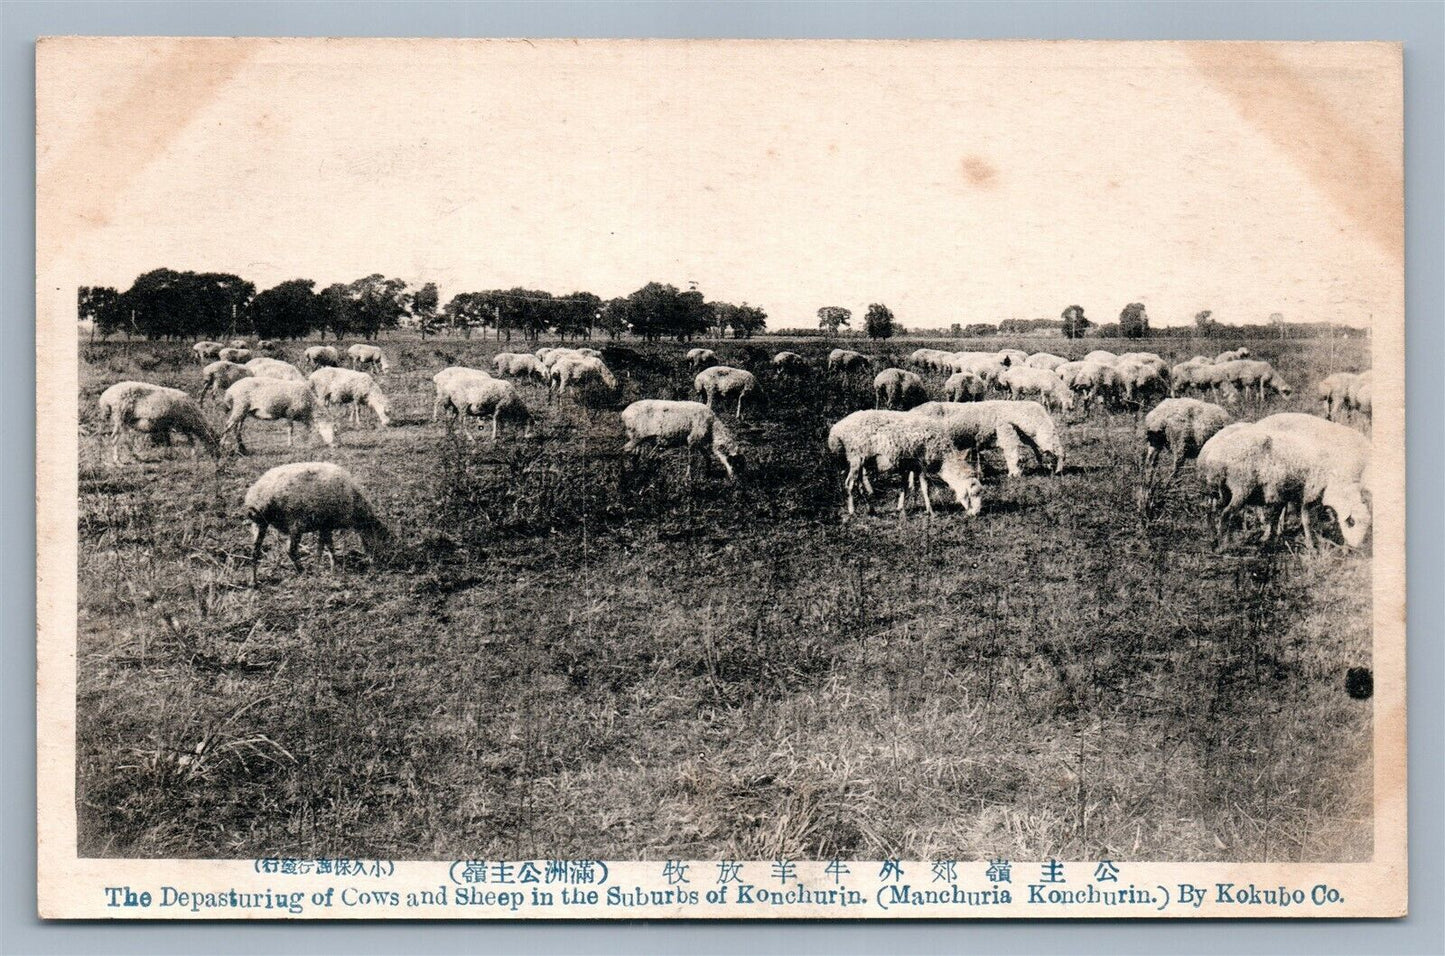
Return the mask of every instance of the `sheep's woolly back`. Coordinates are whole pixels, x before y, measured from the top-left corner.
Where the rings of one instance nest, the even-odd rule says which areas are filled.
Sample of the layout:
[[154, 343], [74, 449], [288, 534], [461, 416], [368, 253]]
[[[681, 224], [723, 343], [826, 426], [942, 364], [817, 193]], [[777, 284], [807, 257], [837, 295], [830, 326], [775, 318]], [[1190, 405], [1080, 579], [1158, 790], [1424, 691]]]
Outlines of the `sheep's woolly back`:
[[1041, 368], [1055, 370], [1068, 362], [1065, 358], [1049, 353], [1036, 353], [1027, 357], [1023, 363], [1026, 367]]
[[125, 381], [109, 387], [99, 399], [99, 405], [114, 427], [118, 425], [150, 433], [175, 432], [192, 437], [214, 453], [218, 448], [217, 438], [196, 401], [184, 391], [135, 381]]
[[773, 365], [782, 368], [798, 368], [806, 365], [806, 360], [798, 353], [791, 351], [780, 351], [771, 360]]
[[725, 455], [737, 454], [738, 448], [733, 435], [711, 409], [699, 402], [647, 399], [631, 403], [620, 415], [629, 444], [635, 447], [641, 440], [654, 440], [661, 446], [688, 445], [694, 446], [707, 442]]
[[1297, 435], [1307, 440], [1314, 450], [1311, 454], [1311, 466], [1349, 482], [1358, 483], [1370, 461], [1371, 443], [1363, 434], [1347, 426], [1312, 415], [1300, 413], [1278, 413], [1255, 422], [1257, 428], [1276, 434], [1282, 433]]
[[[581, 384], [591, 381], [598, 381], [610, 388], [617, 388], [617, 380], [601, 359], [591, 355], [571, 354], [563, 357], [552, 364], [550, 371], [551, 382], [560, 389], [564, 389], [574, 384]], [[552, 354], [551, 359], [557, 359], [556, 353]]]
[[493, 361], [494, 368], [498, 373], [513, 376], [533, 375], [539, 377], [545, 377], [546, 371], [545, 367], [537, 356], [529, 353], [513, 353], [505, 352], [497, 354]]
[[733, 396], [756, 387], [756, 379], [749, 371], [727, 366], [714, 366], [698, 373], [694, 379], [694, 390], [698, 392], [708, 392], [723, 396]]
[[840, 348], [830, 351], [827, 362], [828, 369], [842, 368], [846, 370], [857, 367], [868, 367], [871, 363], [867, 357], [855, 351]]
[[264, 419], [310, 420], [314, 412], [316, 399], [309, 382], [249, 377], [235, 382], [226, 391], [226, 402], [234, 418], [248, 414]]
[[1213, 436], [1230, 423], [1232, 416], [1218, 405], [1191, 398], [1168, 398], [1149, 412], [1144, 421], [1146, 435], [1152, 443], [1158, 446], [1171, 448], [1182, 455], [1201, 448]]
[[320, 399], [330, 404], [343, 404], [375, 401], [385, 405], [385, 397], [369, 373], [336, 367], [324, 367], [312, 373], [309, 380], [312, 388]]
[[494, 378], [465, 380], [455, 394], [454, 403], [463, 413], [478, 416], [490, 415], [500, 410], [515, 416], [523, 416], [526, 412], [526, 407], [512, 383]]
[[1089, 362], [1093, 362], [1105, 365], [1112, 365], [1119, 359], [1118, 355], [1106, 350], [1094, 350], [1084, 356], [1083, 361]]
[[1036, 401], [993, 400], [967, 403], [941, 402], [928, 402], [908, 413], [917, 416], [927, 416], [945, 419], [951, 429], [970, 438], [974, 444], [982, 447], [995, 444], [999, 427], [1012, 427], [1042, 452], [1053, 454], [1062, 462], [1064, 450], [1056, 424], [1047, 410]]
[[307, 376], [294, 366], [284, 361], [267, 357], [257, 357], [245, 363], [245, 367], [257, 378], [268, 378], [297, 381], [304, 381]]
[[948, 421], [910, 413], [882, 410], [864, 410], [850, 414], [830, 428], [828, 444], [831, 451], [846, 454], [851, 464], [872, 464], [881, 472], [892, 471], [907, 463], [913, 463], [934, 471], [952, 454], [975, 447], [976, 443], [966, 432], [951, 427]]
[[1061, 378], [1054, 372], [1048, 369], [1025, 366], [1011, 366], [999, 377], [999, 384], [1015, 392], [1035, 392], [1056, 398], [1062, 402], [1068, 398], [1069, 390]]
[[386, 529], [360, 486], [346, 469], [327, 462], [301, 462], [277, 466], [264, 473], [246, 492], [244, 504], [248, 518], [254, 522], [276, 527], [287, 533], [296, 534], [327, 530], [354, 529], [369, 535], [385, 536]]

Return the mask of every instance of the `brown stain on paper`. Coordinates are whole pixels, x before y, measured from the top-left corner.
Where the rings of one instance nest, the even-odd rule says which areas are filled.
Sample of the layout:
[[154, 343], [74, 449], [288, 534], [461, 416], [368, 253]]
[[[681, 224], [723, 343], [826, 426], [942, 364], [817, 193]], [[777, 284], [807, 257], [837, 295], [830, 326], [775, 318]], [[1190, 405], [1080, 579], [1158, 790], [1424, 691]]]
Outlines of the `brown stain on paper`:
[[[144, 65], [120, 94], [103, 102], [84, 125], [84, 131], [53, 156], [37, 155], [37, 208], [45, 212], [51, 226], [36, 250], [41, 269], [75, 233], [109, 224], [114, 207], [135, 179], [167, 152], [173, 143], [258, 49], [256, 41], [218, 39], [190, 40], [157, 39], [151, 42]], [[37, 73], [49, 97], [37, 110], [39, 126], [45, 110], [66, 110], [65, 76], [46, 72], [47, 52], [58, 62], [69, 61], [67, 46], [78, 43], [91, 47], [97, 60], [106, 57], [113, 41], [95, 38], [42, 40], [37, 50]]]
[[961, 169], [963, 177], [968, 184], [976, 188], [988, 188], [997, 184], [998, 172], [994, 166], [981, 156], [971, 154], [963, 157], [961, 161]]
[[1401, 141], [1383, 141], [1356, 118], [1334, 106], [1310, 84], [1309, 79], [1265, 44], [1212, 42], [1185, 44], [1188, 56], [1209, 81], [1229, 97], [1242, 118], [1293, 159], [1294, 164], [1341, 210], [1353, 225], [1403, 265], [1404, 251], [1403, 208], [1403, 170], [1397, 158], [1401, 155]]

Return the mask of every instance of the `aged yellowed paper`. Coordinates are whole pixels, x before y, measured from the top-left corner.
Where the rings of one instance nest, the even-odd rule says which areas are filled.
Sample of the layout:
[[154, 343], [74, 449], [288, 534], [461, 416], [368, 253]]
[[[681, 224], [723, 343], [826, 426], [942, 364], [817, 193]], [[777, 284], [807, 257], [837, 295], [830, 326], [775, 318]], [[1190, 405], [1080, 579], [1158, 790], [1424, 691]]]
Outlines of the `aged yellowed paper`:
[[1398, 917], [1406, 908], [1402, 79], [1399, 44], [67, 38], [37, 45], [39, 899], [42, 916], [74, 918]]

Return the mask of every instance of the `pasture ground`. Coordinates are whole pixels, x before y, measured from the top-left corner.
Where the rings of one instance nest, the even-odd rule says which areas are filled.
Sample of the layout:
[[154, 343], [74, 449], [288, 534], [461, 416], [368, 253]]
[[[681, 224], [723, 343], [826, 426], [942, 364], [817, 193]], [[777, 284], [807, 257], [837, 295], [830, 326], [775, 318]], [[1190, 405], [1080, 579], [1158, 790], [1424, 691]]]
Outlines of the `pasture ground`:
[[[842, 468], [823, 447], [828, 425], [872, 400], [866, 388], [815, 375], [796, 384], [776, 380], [765, 361], [779, 347], [821, 357], [827, 342], [709, 342], [724, 362], [759, 369], [768, 401], [736, 429], [750, 453], [743, 482], [727, 484], [716, 467], [686, 483], [680, 450], [624, 466], [617, 410], [638, 397], [685, 397], [693, 374], [679, 361], [687, 345], [624, 343], [608, 356], [622, 390], [549, 405], [541, 387], [523, 386], [539, 422], [531, 438], [471, 443], [430, 420], [432, 373], [452, 363], [488, 367], [494, 340], [382, 340], [398, 367], [382, 380], [394, 403], [394, 428], [342, 426], [336, 447], [286, 447], [282, 426], [248, 425], [251, 457], [192, 461], [186, 448], [143, 448], [146, 463], [104, 464], [95, 399], [106, 385], [131, 377], [198, 391], [199, 369], [183, 343], [82, 344], [77, 742], [80, 851], [85, 856], [197, 857], [927, 859], [1360, 860], [1371, 857], [1371, 703], [1345, 694], [1347, 668], [1370, 665], [1369, 552], [1241, 543], [1217, 553], [1192, 466], [1148, 501], [1140, 502], [1140, 426], [1124, 412], [1067, 421], [1067, 473], [1006, 478], [990, 454], [984, 514], [897, 517], [891, 487], [878, 489], [877, 513], [843, 521]], [[294, 574], [273, 536], [258, 589], [249, 588], [248, 530], [239, 506], [247, 485], [274, 464], [321, 458], [351, 468], [398, 533], [398, 552], [376, 567], [343, 534], [337, 571]], [[1248, 342], [1296, 385], [1292, 399], [1236, 407], [1242, 417], [1313, 408], [1312, 385], [1330, 371], [1366, 365], [1363, 343]], [[977, 346], [1077, 354], [1116, 342], [986, 339]], [[1176, 358], [1235, 347], [1234, 341], [1151, 340], [1143, 346]], [[863, 350], [905, 355], [920, 342]]]

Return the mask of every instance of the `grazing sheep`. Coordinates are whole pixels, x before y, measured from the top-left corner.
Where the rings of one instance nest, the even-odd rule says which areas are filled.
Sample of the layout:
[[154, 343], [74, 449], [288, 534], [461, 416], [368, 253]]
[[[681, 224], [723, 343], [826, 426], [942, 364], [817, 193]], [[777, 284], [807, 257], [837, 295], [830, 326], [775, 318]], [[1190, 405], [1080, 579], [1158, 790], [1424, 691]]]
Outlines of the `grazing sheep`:
[[317, 415], [317, 398], [308, 383], [250, 377], [241, 379], [230, 386], [225, 393], [225, 402], [230, 411], [222, 436], [233, 433], [238, 453], [247, 454], [242, 433], [245, 421], [249, 418], [268, 421], [286, 421], [288, 428], [288, 447], [294, 446], [294, 429], [298, 423], [313, 429], [328, 446], [334, 444], [334, 425]]
[[1202, 380], [1204, 377], [1199, 370], [1210, 367], [1214, 365], [1213, 359], [1197, 355], [1188, 360], [1174, 365], [1170, 370], [1171, 395], [1178, 395], [1183, 392], [1192, 389], [1203, 389], [1208, 387], [1207, 383]]
[[1214, 360], [1216, 364], [1220, 364], [1233, 361], [1248, 359], [1252, 354], [1248, 348], [1239, 348], [1234, 350], [1220, 353]]
[[1227, 540], [1231, 519], [1246, 505], [1266, 508], [1264, 540], [1270, 540], [1277, 524], [1281, 530], [1289, 506], [1296, 506], [1307, 545], [1313, 547], [1312, 511], [1322, 505], [1334, 513], [1346, 544], [1354, 548], [1362, 544], [1370, 526], [1369, 508], [1364, 499], [1362, 479], [1369, 462], [1369, 441], [1350, 428], [1309, 415], [1290, 414], [1273, 416], [1256, 423], [1236, 423], [1221, 430], [1204, 445], [1197, 460], [1201, 479], [1216, 501], [1215, 531], [1221, 547]]
[[1082, 397], [1086, 411], [1093, 402], [1104, 405], [1112, 405], [1117, 398], [1120, 390], [1120, 379], [1113, 367], [1099, 362], [1085, 360], [1063, 364], [1054, 372], [1077, 397]]
[[998, 351], [995, 356], [999, 362], [1006, 366], [1013, 366], [1025, 364], [1028, 358], [1028, 353], [1018, 349], [1007, 348]]
[[1149, 352], [1127, 352], [1121, 353], [1118, 357], [1118, 361], [1129, 361], [1142, 362], [1164, 368], [1168, 368], [1167, 364], [1160, 356], [1155, 353]]
[[604, 358], [601, 351], [588, 347], [572, 349], [576, 354], [587, 357], [595, 358], [600, 360]]
[[952, 374], [945, 382], [945, 396], [949, 402], [977, 401], [982, 399], [988, 394], [989, 384], [986, 380], [970, 371], [963, 371]]
[[[498, 439], [500, 422], [505, 420], [522, 426], [524, 436], [530, 434], [531, 414], [512, 382], [492, 378], [482, 379], [462, 379], [458, 380], [450, 400], [461, 415], [479, 418], [478, 427], [482, 427], [482, 420], [490, 416], [492, 437], [494, 441]], [[468, 429], [463, 431], [469, 440], [475, 440]]]
[[1161, 362], [1157, 364], [1121, 356], [1120, 360], [1112, 366], [1118, 382], [1118, 394], [1122, 401], [1139, 409], [1153, 396], [1163, 397], [1169, 394], [1168, 370]]
[[271, 339], [261, 339], [256, 344], [256, 350], [263, 352], [274, 353], [278, 351], [280, 346], [278, 341]]
[[314, 369], [324, 367], [337, 367], [341, 365], [341, 356], [335, 347], [319, 345], [309, 347], [303, 352], [305, 361]]
[[199, 403], [204, 400], [208, 392], [214, 394], [219, 401], [228, 388], [238, 380], [252, 376], [252, 370], [246, 366], [224, 361], [216, 361], [203, 368], [204, 383], [197, 399]]
[[1065, 453], [1056, 425], [1049, 413], [1041, 404], [1033, 401], [993, 400], [969, 403], [928, 402], [908, 414], [946, 418], [951, 427], [967, 436], [977, 448], [998, 447], [1004, 455], [1008, 476], [1021, 477], [1021, 451], [1026, 446], [1032, 450], [1038, 463], [1056, 474], [1063, 473]]
[[352, 529], [359, 534], [366, 549], [374, 558], [383, 552], [391, 540], [391, 533], [376, 513], [360, 486], [346, 469], [327, 462], [301, 462], [277, 466], [264, 473], [248, 490], [244, 499], [245, 514], [252, 525], [252, 587], [257, 585], [258, 568], [267, 529], [272, 526], [288, 536], [288, 554], [298, 573], [302, 571], [299, 553], [301, 535], [315, 531], [319, 539], [317, 562], [324, 553], [335, 571], [334, 532]]
[[237, 338], [227, 342], [227, 348], [244, 349], [250, 348], [247, 339]]
[[1054, 371], [1069, 360], [1050, 353], [1036, 353], [1027, 357], [1023, 363], [1026, 367], [1042, 368]]
[[962, 372], [972, 374], [992, 386], [997, 384], [1000, 377], [1008, 367], [993, 353], [962, 352], [952, 355], [946, 365], [955, 373]]
[[968, 515], [978, 515], [982, 506], [982, 486], [973, 459], [976, 454], [975, 443], [967, 433], [951, 428], [948, 422], [905, 412], [878, 410], [852, 412], [829, 430], [828, 447], [833, 453], [845, 455], [848, 463], [845, 485], [848, 497], [848, 514], [855, 513], [855, 489], [860, 480], [870, 497], [874, 491], [866, 473], [870, 466], [880, 474], [901, 472], [909, 479], [899, 495], [898, 510], [905, 514], [906, 492], [917, 481], [929, 515], [933, 513], [928, 477], [934, 474], [952, 489], [958, 502]]
[[222, 343], [211, 341], [201, 341], [196, 343], [192, 346], [192, 350], [197, 359], [203, 363], [214, 359], [218, 356], [220, 351], [225, 347]]
[[1348, 390], [1346, 396], [1346, 408], [1363, 414], [1367, 416], [1372, 416], [1372, 403], [1373, 377], [1372, 370], [1367, 370], [1358, 375]]
[[569, 387], [591, 383], [600, 383], [610, 389], [617, 389], [617, 379], [600, 358], [576, 354], [563, 357], [549, 368], [549, 402], [553, 391], [559, 396]]
[[216, 355], [219, 360], [230, 362], [237, 364], [244, 364], [251, 360], [252, 354], [250, 349], [242, 347], [229, 346], [220, 350]]
[[1356, 387], [1359, 376], [1355, 373], [1337, 372], [1327, 376], [1315, 387], [1318, 400], [1326, 406], [1326, 418], [1334, 420], [1350, 407], [1349, 397], [1351, 389]]
[[461, 395], [461, 386], [468, 382], [478, 380], [489, 380], [493, 377], [483, 370], [453, 365], [433, 375], [435, 390], [432, 421], [436, 421], [444, 408], [449, 412], [449, 418], [454, 418], [461, 414], [462, 407], [456, 399]]
[[1173, 460], [1170, 476], [1176, 475], [1183, 459], [1196, 456], [1205, 443], [1229, 423], [1233, 417], [1218, 405], [1191, 398], [1168, 398], [1151, 410], [1144, 420], [1146, 444], [1143, 463], [1146, 475], [1154, 468], [1163, 449], [1171, 449]]
[[712, 350], [704, 348], [692, 348], [687, 351], [685, 359], [694, 370], [718, 363], [717, 354]]
[[377, 346], [358, 343], [348, 347], [347, 354], [354, 369], [360, 369], [367, 367], [376, 368], [382, 373], [390, 372], [391, 363], [383, 351]]
[[201, 446], [214, 456], [219, 456], [219, 441], [205, 418], [198, 403], [183, 391], [142, 382], [124, 381], [108, 387], [97, 400], [100, 410], [110, 423], [112, 456], [114, 464], [120, 464], [119, 444], [123, 435], [129, 436], [128, 445], [133, 458], [140, 459], [135, 447], [135, 433], [146, 433], [163, 443], [168, 443], [172, 432], [187, 436], [192, 442], [192, 456], [196, 457]]
[[390, 426], [389, 401], [370, 374], [344, 368], [324, 367], [313, 372], [309, 379], [310, 386], [320, 400], [327, 405], [350, 406], [350, 416], [353, 423], [360, 426], [360, 407], [365, 404], [376, 414], [379, 427]]
[[1036, 396], [1047, 406], [1051, 403], [1062, 411], [1072, 410], [1074, 406], [1073, 392], [1056, 373], [1050, 370], [1025, 366], [1011, 366], [999, 377], [998, 384], [1009, 391], [1010, 398], [1017, 400]]
[[910, 354], [908, 359], [910, 363], [923, 368], [936, 369], [941, 368], [941, 362], [950, 354], [941, 350], [929, 348], [919, 348]]
[[492, 360], [496, 374], [514, 377], [531, 377], [543, 382], [547, 381], [547, 369], [536, 355], [525, 353], [516, 353], [504, 352], [499, 354]]
[[922, 378], [915, 373], [896, 368], [887, 368], [874, 377], [875, 408], [886, 407], [890, 409], [908, 410], [928, 400], [927, 392]]
[[254, 377], [296, 381], [306, 381], [306, 376], [298, 368], [286, 362], [268, 357], [259, 357], [250, 360], [245, 365]]
[[1119, 356], [1107, 350], [1094, 350], [1085, 355], [1082, 361], [1098, 363], [1104, 365], [1112, 365], [1118, 360]]
[[559, 362], [566, 358], [573, 357], [581, 357], [581, 352], [575, 349], [560, 347], [538, 349], [536, 353], [543, 366], [549, 372]]
[[781, 374], [793, 374], [800, 375], [806, 373], [810, 367], [802, 355], [792, 351], [781, 351], [772, 358], [772, 365]]
[[1292, 388], [1273, 368], [1268, 362], [1241, 359], [1223, 362], [1215, 366], [1223, 381], [1242, 391], [1245, 395], [1249, 395], [1251, 388], [1257, 389], [1258, 396], [1261, 401], [1265, 400], [1267, 388], [1287, 398], [1292, 392]]
[[736, 415], [741, 420], [743, 416], [743, 403], [745, 398], [758, 389], [757, 380], [750, 372], [727, 366], [715, 366], [698, 373], [694, 380], [694, 391], [705, 398], [707, 407], [712, 408], [716, 398], [732, 399], [736, 395]]
[[626, 437], [622, 452], [635, 455], [643, 445], [660, 448], [684, 445], [688, 448], [687, 477], [691, 481], [694, 452], [706, 446], [710, 447], [712, 454], [723, 466], [730, 480], [736, 478], [732, 459], [740, 457], [740, 448], [730, 431], [711, 409], [699, 402], [646, 399], [632, 403], [620, 414]]
[[871, 369], [872, 362], [870, 358], [852, 350], [838, 348], [832, 350], [829, 354], [826, 368], [830, 371], [841, 371], [846, 374], [857, 371], [865, 372]]

